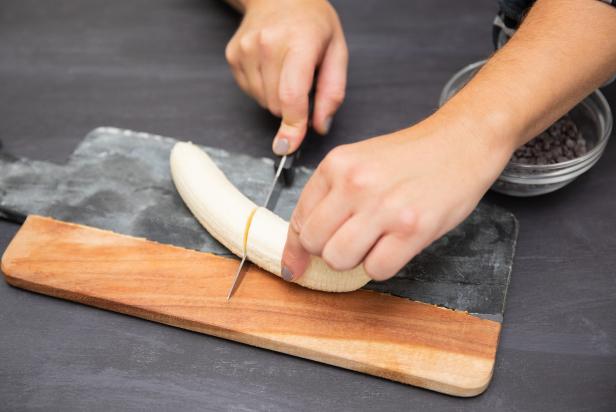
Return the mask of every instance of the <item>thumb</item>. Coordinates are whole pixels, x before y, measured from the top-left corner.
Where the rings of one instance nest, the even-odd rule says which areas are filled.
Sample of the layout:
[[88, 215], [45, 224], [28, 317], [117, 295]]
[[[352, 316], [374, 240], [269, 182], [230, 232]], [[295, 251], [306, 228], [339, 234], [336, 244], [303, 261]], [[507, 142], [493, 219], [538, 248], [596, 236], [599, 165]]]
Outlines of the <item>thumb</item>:
[[287, 238], [282, 258], [281, 267], [281, 275], [284, 280], [289, 281], [294, 281], [303, 275], [310, 262], [310, 255], [303, 247], [300, 242], [298, 233], [294, 229], [290, 223]]

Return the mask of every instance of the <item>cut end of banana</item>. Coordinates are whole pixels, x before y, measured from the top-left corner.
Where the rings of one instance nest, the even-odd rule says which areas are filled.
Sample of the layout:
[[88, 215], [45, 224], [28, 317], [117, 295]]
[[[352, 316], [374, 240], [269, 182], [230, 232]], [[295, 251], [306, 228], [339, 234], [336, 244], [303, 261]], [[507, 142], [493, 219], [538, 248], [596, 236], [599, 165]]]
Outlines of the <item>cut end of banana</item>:
[[[249, 260], [263, 269], [281, 277], [281, 261], [288, 229], [288, 223], [267, 209], [259, 207], [237, 190], [205, 152], [193, 143], [178, 142], [172, 150], [170, 159], [171, 173], [175, 185], [180, 195], [191, 212], [210, 234], [236, 255], [241, 257], [245, 254]], [[305, 273], [295, 283], [313, 289], [331, 292], [344, 292], [357, 290], [371, 280], [361, 266], [349, 271], [334, 271], [322, 259], [313, 256]]]
[[246, 256], [247, 252], [247, 248], [248, 236], [253, 218], [258, 208], [256, 206], [249, 215], [249, 216], [246, 222], [243, 240], [243, 255]]

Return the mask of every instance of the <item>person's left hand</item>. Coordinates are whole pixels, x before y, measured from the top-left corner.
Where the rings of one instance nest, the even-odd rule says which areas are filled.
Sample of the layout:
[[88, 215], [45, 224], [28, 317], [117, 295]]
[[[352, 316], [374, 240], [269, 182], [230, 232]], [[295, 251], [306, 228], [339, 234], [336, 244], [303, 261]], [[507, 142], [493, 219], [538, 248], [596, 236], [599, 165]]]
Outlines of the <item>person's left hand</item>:
[[[344, 99], [347, 74], [348, 52], [341, 22], [333, 6], [326, 0], [243, 0], [246, 10], [240, 26], [227, 46], [225, 54], [237, 82], [243, 90], [273, 114], [282, 118], [279, 129], [272, 144], [273, 152], [281, 156], [296, 151], [305, 137], [310, 121], [317, 132], [323, 135], [328, 133], [334, 116]], [[314, 112], [310, 115], [309, 104], [309, 95], [314, 83]]]
[[399, 132], [336, 148], [326, 156], [307, 184], [294, 211], [282, 260], [283, 276], [287, 281], [295, 280], [303, 274], [309, 261], [310, 254], [322, 257], [330, 267], [336, 270], [349, 270], [362, 263], [369, 276], [375, 280], [384, 280], [393, 276], [410, 260], [433, 241], [453, 228], [469, 215], [505, 165], [513, 149], [493, 147], [475, 129], [471, 134], [465, 127], [465, 122], [455, 122], [440, 118], [437, 114], [418, 125]]

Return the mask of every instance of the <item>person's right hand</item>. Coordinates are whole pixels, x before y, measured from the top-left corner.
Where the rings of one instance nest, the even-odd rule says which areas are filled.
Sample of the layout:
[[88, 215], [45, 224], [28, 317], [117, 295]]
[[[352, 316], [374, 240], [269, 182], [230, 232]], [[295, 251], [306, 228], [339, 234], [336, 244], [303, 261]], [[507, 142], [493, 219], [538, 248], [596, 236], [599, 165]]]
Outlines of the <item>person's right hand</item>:
[[273, 142], [273, 149], [276, 154], [283, 155], [296, 151], [307, 132], [309, 118], [309, 94], [318, 68], [312, 125], [320, 134], [328, 133], [334, 115], [344, 99], [347, 72], [348, 52], [340, 21], [333, 7], [325, 0], [251, 0], [246, 2], [245, 16], [239, 28], [226, 48], [226, 56], [236, 80], [241, 88], [263, 107], [283, 120]]

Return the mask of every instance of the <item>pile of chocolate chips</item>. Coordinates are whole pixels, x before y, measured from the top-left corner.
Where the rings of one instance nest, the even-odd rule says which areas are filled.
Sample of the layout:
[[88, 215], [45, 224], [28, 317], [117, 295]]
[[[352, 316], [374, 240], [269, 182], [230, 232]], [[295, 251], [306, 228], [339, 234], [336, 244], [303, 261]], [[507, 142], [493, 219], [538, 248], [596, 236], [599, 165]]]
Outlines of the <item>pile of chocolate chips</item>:
[[544, 165], [558, 163], [567, 161], [583, 155], [592, 148], [576, 125], [567, 114], [551, 126], [545, 131], [515, 151], [511, 159], [512, 163], [539, 165]]

